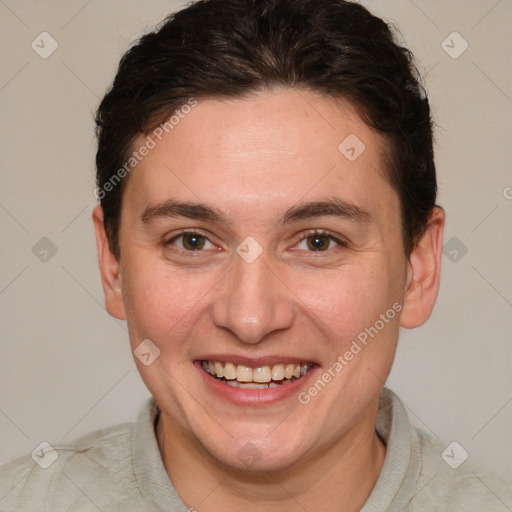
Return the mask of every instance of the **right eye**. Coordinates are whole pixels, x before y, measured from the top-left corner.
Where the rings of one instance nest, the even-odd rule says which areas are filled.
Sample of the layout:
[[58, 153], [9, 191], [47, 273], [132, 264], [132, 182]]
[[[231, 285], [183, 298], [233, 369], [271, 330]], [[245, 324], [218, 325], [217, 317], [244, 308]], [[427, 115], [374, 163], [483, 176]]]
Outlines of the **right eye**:
[[[210, 242], [206, 236], [200, 233], [193, 231], [184, 231], [165, 242], [165, 246], [173, 245], [179, 249], [188, 252], [199, 251], [210, 248], [214, 248], [214, 245]], [[207, 247], [209, 243], [210, 247]]]

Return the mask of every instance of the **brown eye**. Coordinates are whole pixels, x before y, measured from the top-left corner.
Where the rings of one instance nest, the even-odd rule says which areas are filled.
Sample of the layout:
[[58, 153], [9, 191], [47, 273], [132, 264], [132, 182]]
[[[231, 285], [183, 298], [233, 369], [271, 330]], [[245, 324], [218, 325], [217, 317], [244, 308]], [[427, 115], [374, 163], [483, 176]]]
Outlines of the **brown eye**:
[[214, 248], [213, 244], [209, 241], [207, 237], [199, 233], [193, 232], [182, 232], [182, 233], [174, 237], [164, 244], [167, 246], [171, 246], [173, 245], [179, 249], [190, 252], [195, 251], [202, 251], [203, 249]]
[[345, 246], [346, 244], [328, 232], [310, 232], [299, 241], [297, 248], [309, 252], [327, 252], [339, 246]]
[[203, 248], [205, 244], [205, 237], [203, 236], [192, 233], [188, 234], [183, 234], [183, 247], [187, 250], [199, 250]]
[[330, 240], [331, 242], [331, 237], [327, 235], [317, 234], [307, 237], [307, 245], [309, 250], [316, 251], [323, 251], [329, 248]]

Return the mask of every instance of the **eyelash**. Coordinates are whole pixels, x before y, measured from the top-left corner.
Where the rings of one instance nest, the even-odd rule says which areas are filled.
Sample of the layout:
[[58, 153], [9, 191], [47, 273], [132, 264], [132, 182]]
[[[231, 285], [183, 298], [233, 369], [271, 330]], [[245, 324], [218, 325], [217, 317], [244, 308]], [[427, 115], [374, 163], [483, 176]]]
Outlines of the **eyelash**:
[[[166, 247], [172, 245], [172, 243], [181, 237], [185, 235], [193, 235], [204, 238], [212, 243], [206, 234], [196, 230], [192, 229], [183, 230], [174, 235], [169, 239], [165, 241], [163, 245]], [[176, 248], [179, 251], [183, 253], [195, 253], [202, 252], [201, 250], [197, 251], [187, 250]]]
[[[339, 247], [347, 247], [347, 243], [339, 238], [331, 232], [324, 230], [318, 229], [314, 229], [306, 232], [306, 234], [300, 238], [296, 245], [302, 242], [308, 238], [316, 235], [325, 236], [330, 240], [335, 242]], [[312, 253], [319, 252], [317, 253], [328, 252], [333, 249], [328, 249], [325, 251], [306, 251]]]
[[[297, 245], [311, 237], [317, 235], [324, 236], [333, 241], [340, 247], [347, 247], [347, 242], [341, 240], [331, 232], [319, 229], [315, 229], [308, 231], [294, 244]], [[204, 238], [212, 243], [206, 234], [202, 232], [192, 229], [180, 231], [178, 234], [175, 234], [169, 239], [165, 241], [163, 245], [167, 247], [173, 244], [173, 242], [186, 235], [193, 235]], [[188, 253], [186, 254], [203, 252], [203, 250], [196, 251], [177, 248], [181, 253]], [[324, 251], [305, 251], [312, 253], [323, 253], [331, 251], [333, 249], [328, 249]]]

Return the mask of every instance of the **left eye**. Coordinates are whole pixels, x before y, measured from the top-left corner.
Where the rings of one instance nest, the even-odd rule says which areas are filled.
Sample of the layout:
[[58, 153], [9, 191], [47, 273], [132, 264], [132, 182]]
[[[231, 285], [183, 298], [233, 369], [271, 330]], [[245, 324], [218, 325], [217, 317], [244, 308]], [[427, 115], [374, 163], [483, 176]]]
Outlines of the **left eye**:
[[331, 235], [327, 233], [314, 233], [309, 235], [308, 235], [301, 240], [297, 246], [300, 249], [311, 251], [324, 252], [332, 248], [337, 245], [342, 245], [341, 241]]
[[208, 243], [211, 247], [210, 248], [214, 247], [207, 237], [198, 233], [192, 232], [185, 232], [176, 236], [169, 240], [166, 244], [169, 245], [174, 245], [180, 249], [187, 251], [199, 251], [203, 249], [208, 248]]

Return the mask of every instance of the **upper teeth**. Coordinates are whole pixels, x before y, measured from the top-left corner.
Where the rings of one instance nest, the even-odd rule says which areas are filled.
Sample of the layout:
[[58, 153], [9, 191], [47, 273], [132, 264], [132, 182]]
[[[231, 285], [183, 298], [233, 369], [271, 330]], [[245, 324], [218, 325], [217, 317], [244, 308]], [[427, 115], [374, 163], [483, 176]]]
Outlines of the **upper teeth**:
[[310, 363], [306, 364], [291, 363], [287, 364], [278, 364], [271, 366], [264, 366], [253, 368], [243, 365], [236, 365], [230, 362], [208, 361], [202, 361], [202, 365], [205, 371], [216, 377], [228, 380], [236, 380], [239, 382], [246, 382], [267, 383], [273, 381], [280, 381], [287, 379], [298, 378], [306, 374], [312, 365]]

